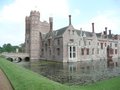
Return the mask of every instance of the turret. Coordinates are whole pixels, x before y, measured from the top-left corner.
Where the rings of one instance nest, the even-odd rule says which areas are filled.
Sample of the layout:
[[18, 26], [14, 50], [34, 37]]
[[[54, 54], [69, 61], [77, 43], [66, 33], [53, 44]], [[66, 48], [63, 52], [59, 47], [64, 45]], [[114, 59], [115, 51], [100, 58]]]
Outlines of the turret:
[[30, 13], [31, 23], [33, 24], [37, 24], [40, 19], [40, 15], [39, 11], [31, 11]]
[[39, 11], [33, 10], [35, 11], [31, 11], [30, 13], [30, 17], [34, 16], [37, 17], [39, 18], [37, 19], [40, 19], [40, 15]]

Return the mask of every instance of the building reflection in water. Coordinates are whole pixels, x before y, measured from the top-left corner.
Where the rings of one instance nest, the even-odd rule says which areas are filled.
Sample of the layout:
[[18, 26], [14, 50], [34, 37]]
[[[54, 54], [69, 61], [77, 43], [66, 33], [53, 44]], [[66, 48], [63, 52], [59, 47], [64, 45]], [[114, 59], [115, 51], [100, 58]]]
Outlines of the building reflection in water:
[[20, 64], [23, 66], [33, 71], [43, 75], [43, 76], [48, 77], [48, 78], [61, 83], [66, 83], [71, 85], [72, 84], [86, 84], [91, 83], [105, 79], [109, 79], [110, 77], [117, 76], [120, 74], [120, 69], [119, 64], [120, 64], [118, 61], [117, 67], [109, 67], [108, 69], [107, 65], [107, 61], [106, 60], [102, 60], [96, 61], [90, 60], [92, 61], [85, 61], [77, 62], [61, 63], [45, 61], [34, 62], [30, 63], [31, 62], [24, 64]]

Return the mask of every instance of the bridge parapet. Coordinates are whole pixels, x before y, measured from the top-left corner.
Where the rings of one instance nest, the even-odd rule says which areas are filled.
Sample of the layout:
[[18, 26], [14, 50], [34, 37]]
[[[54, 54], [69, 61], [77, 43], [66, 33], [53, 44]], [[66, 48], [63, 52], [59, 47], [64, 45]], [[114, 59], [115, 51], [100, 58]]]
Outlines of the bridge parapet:
[[29, 58], [29, 54], [27, 53], [9, 53], [5, 52], [1, 54], [6, 58], [10, 58], [14, 60], [20, 58], [18, 59], [24, 60], [26, 57]]

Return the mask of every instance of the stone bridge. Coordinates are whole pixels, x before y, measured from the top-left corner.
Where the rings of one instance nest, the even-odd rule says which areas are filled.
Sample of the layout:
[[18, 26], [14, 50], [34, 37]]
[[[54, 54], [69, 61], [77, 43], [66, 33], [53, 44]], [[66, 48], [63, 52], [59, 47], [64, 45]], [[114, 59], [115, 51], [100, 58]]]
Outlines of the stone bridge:
[[29, 54], [27, 53], [9, 53], [5, 52], [7, 53], [2, 53], [2, 57], [3, 56], [7, 59], [11, 61], [18, 61], [19, 62], [24, 60], [25, 61], [29, 61], [30, 57], [29, 59]]

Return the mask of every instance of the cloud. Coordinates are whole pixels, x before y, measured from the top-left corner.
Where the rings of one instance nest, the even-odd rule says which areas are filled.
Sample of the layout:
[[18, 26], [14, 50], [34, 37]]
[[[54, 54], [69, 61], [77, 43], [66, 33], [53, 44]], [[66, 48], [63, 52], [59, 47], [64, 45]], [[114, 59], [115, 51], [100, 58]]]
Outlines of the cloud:
[[[52, 17], [65, 18], [66, 18], [66, 17], [69, 13], [69, 9], [68, 0], [14, 0], [13, 2], [8, 5], [5, 5], [3, 8], [0, 12], [0, 24], [3, 24], [1, 25], [5, 27], [0, 27], [1, 32], [0, 35], [0, 45], [4, 44], [4, 42], [10, 42], [14, 44], [19, 44], [24, 42], [25, 25], [25, 16], [29, 16], [30, 11], [32, 10], [36, 10], [40, 11], [40, 14], [41, 20], [45, 20], [47, 19], [48, 21], [49, 16], [52, 15], [54, 16]], [[11, 28], [6, 28], [11, 24], [12, 22]], [[10, 38], [6, 38], [6, 36], [8, 37]], [[14, 40], [15, 42], [11, 41]], [[8, 33], [9, 32], [11, 33]]]
[[58, 0], [51, 0], [53, 1], [49, 0], [15, 0], [14, 2], [7, 6], [4, 6], [3, 10], [0, 13], [0, 18], [1, 16], [0, 21], [4, 22], [3, 21], [17, 22], [24, 21], [25, 16], [30, 14], [29, 13], [29, 12], [34, 9], [35, 9], [39, 10], [43, 17], [43, 18], [47, 16], [48, 18], [48, 15], [53, 14], [55, 16], [62, 16], [62, 17], [69, 13], [69, 9], [68, 5], [67, 0], [62, 0], [56, 1]]
[[98, 14], [94, 17], [92, 18], [88, 21], [81, 23], [83, 24], [77, 25], [76, 26], [77, 28], [81, 28], [78, 26], [81, 26], [84, 30], [88, 31], [92, 31], [92, 27], [91, 23], [94, 22], [95, 24], [95, 32], [103, 32], [104, 29], [105, 31], [105, 27], [108, 27], [109, 30], [112, 30], [113, 33], [118, 34], [120, 33], [119, 28], [120, 30], [120, 20], [117, 18], [120, 18], [120, 17], [117, 12], [118, 11], [111, 10], [110, 11], [98, 12]]

